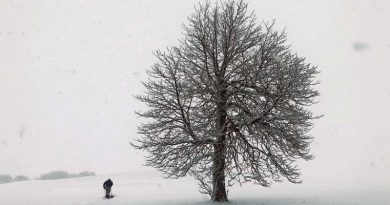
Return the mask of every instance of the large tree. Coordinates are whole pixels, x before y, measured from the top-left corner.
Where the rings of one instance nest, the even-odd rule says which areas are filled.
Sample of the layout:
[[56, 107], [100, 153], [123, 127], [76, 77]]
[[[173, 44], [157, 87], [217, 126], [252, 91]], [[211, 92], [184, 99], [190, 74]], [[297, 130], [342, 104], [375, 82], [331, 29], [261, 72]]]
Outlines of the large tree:
[[274, 23], [262, 22], [258, 23], [254, 14], [248, 11], [246, 2], [232, 0], [213, 4], [206, 2], [196, 7], [194, 13], [188, 17], [189, 23], [184, 26], [184, 36], [180, 41], [180, 45], [155, 53], [157, 61], [148, 72], [149, 80], [143, 83], [147, 93], [136, 97], [150, 108], [137, 114], [147, 119], [139, 128], [139, 133], [143, 135], [132, 145], [148, 152], [146, 165], [159, 169], [168, 177], [181, 177], [187, 175], [193, 176], [198, 180], [201, 192], [209, 194], [214, 201], [227, 201], [226, 187], [236, 182], [241, 183], [250, 181], [263, 186], [269, 186], [272, 181], [279, 181], [284, 178], [293, 183], [299, 183], [299, 170], [294, 162], [298, 159], [310, 160], [314, 157], [308, 152], [312, 137], [308, 133], [312, 126], [311, 120], [316, 118], [307, 108], [314, 103], [318, 92], [313, 88], [317, 83], [314, 77], [318, 72], [315, 66], [306, 63], [305, 59], [292, 52], [286, 41], [286, 33], [273, 30]]

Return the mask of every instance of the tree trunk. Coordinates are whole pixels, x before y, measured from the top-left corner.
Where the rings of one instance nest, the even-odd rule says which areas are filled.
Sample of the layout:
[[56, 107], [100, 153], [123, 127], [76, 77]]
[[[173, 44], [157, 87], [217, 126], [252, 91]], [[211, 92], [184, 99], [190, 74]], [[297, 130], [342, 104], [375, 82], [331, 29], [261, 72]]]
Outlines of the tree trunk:
[[212, 200], [215, 201], [220, 202], [224, 202], [228, 201], [226, 192], [225, 183], [225, 171], [224, 173], [225, 165], [225, 148], [224, 139], [223, 142], [214, 144], [214, 149], [213, 170], [213, 193]]
[[220, 99], [217, 105], [217, 121], [216, 126], [217, 124], [218, 135], [215, 143], [214, 144], [213, 168], [213, 191], [212, 200], [218, 202], [224, 202], [228, 201], [226, 192], [225, 183], [225, 169], [226, 147], [226, 125], [225, 125], [227, 118], [226, 107], [225, 109], [226, 101], [226, 91], [227, 90], [223, 89], [220, 94]]

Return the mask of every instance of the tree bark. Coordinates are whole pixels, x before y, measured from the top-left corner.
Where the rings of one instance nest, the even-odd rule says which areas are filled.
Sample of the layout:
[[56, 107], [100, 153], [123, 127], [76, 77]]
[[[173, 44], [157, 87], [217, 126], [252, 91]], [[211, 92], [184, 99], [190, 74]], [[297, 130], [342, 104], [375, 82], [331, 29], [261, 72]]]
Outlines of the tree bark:
[[213, 193], [212, 200], [218, 202], [224, 202], [228, 201], [225, 185], [225, 169], [226, 147], [226, 125], [225, 125], [227, 118], [226, 107], [226, 89], [222, 89], [220, 92], [219, 100], [217, 104], [217, 124], [216, 122], [218, 133], [217, 139], [214, 145], [213, 168]]
[[213, 170], [213, 194], [212, 199], [213, 201], [222, 202], [228, 201], [226, 192], [225, 183], [225, 170], [224, 172], [225, 166], [225, 150], [226, 148], [223, 139], [223, 142], [214, 144], [214, 149]]

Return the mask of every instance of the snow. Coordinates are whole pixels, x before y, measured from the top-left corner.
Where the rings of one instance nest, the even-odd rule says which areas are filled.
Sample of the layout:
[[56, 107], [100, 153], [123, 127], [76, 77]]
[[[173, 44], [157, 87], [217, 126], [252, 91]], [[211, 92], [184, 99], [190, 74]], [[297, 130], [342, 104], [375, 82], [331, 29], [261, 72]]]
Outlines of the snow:
[[[145, 161], [143, 154], [131, 148], [127, 143], [137, 137], [137, 127], [140, 122], [133, 112], [144, 108], [132, 96], [142, 91], [140, 80], [145, 78], [145, 70], [155, 62], [151, 51], [175, 45], [183, 30], [180, 26], [193, 11], [193, 7], [199, 0], [151, 1], [59, 1], [1, 1], [0, 56], [0, 152], [1, 174], [35, 176], [54, 170], [65, 170], [71, 172], [90, 170], [100, 173], [120, 172], [140, 168]], [[276, 19], [277, 26], [287, 29], [289, 43], [296, 52], [318, 67], [321, 72], [319, 78], [320, 102], [313, 111], [326, 116], [316, 122], [312, 133], [315, 138], [312, 151], [317, 158], [302, 166], [303, 184], [296, 185], [287, 183], [275, 184], [269, 189], [252, 185], [234, 187], [228, 194], [232, 204], [294, 205], [299, 204], [390, 205], [390, 127], [388, 122], [390, 98], [389, 76], [390, 72], [390, 28], [381, 19], [389, 19], [390, 0], [368, 1], [363, 0], [299, 1], [268, 1], [248, 0], [250, 9], [254, 9], [260, 21]], [[113, 204], [207, 204], [208, 200], [198, 193], [196, 182], [189, 178], [174, 180], [162, 179], [159, 174], [126, 173], [50, 181], [24, 181], [5, 184], [0, 184], [0, 205]], [[103, 200], [102, 183], [110, 176], [114, 181], [113, 193], [118, 196], [111, 200]]]
[[[1, 200], [2, 204], [20, 205], [31, 204], [50, 205], [54, 204], [59, 205], [120, 205], [124, 204], [139, 205], [179, 205], [184, 204], [201, 205], [214, 204], [198, 192], [196, 182], [190, 178], [176, 179], [166, 179], [162, 178], [156, 173], [130, 173], [125, 173], [76, 178], [56, 180], [36, 180], [17, 182], [6, 184], [0, 184]], [[242, 187], [237, 186], [232, 188], [229, 193], [229, 197], [232, 205], [300, 205], [304, 204], [315, 205], [330, 205], [334, 204], [341, 205], [367, 205], [371, 204], [380, 205], [386, 205], [390, 204], [390, 200], [387, 196], [390, 194], [390, 190], [360, 190], [352, 189], [348, 191], [333, 191], [326, 188], [321, 190], [315, 189], [311, 189], [307, 186], [283, 183], [271, 188], [265, 188], [253, 185], [249, 185]], [[108, 178], [112, 178], [114, 185], [111, 191], [116, 197], [108, 200], [103, 198], [104, 192], [101, 184]]]

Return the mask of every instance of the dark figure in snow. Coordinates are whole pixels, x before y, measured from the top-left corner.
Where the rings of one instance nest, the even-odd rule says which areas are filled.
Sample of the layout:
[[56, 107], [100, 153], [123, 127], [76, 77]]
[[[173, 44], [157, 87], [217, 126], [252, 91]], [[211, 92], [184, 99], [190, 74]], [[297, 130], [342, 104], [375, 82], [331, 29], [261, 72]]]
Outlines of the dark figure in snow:
[[111, 187], [113, 186], [113, 181], [112, 183], [111, 179], [109, 179], [105, 181], [103, 185], [103, 187], [105, 190], [105, 196], [106, 198], [110, 198]]

